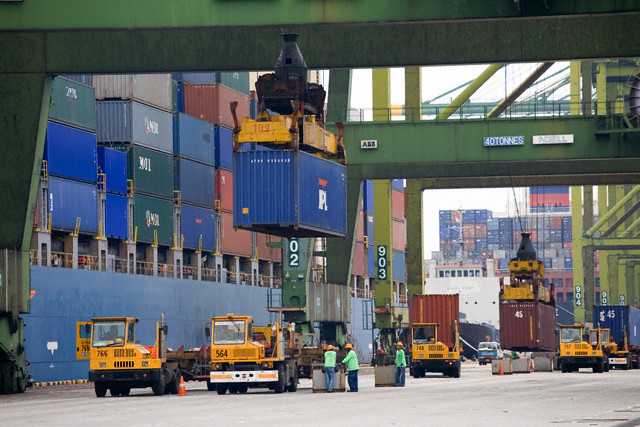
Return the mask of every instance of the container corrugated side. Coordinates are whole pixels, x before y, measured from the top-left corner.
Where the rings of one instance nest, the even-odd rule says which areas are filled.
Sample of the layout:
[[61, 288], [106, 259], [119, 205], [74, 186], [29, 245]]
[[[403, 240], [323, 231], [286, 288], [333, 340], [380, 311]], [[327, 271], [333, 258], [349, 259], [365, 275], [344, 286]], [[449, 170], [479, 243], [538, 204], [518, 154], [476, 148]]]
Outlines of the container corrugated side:
[[216, 225], [216, 215], [213, 209], [209, 209], [193, 206], [186, 204], [182, 204], [181, 217], [181, 231], [184, 238], [184, 247], [190, 249], [198, 249], [200, 240], [202, 237], [202, 250], [213, 251], [216, 249], [215, 227]]
[[60, 74], [56, 77], [61, 77], [84, 85], [87, 86], [92, 87], [92, 75], [90, 74]]
[[127, 240], [128, 214], [128, 205], [127, 196], [109, 193], [107, 193], [105, 203], [105, 233], [106, 237], [124, 240]]
[[374, 203], [373, 184], [373, 180], [365, 180], [363, 184], [363, 210], [370, 212], [374, 212]]
[[183, 73], [173, 74], [173, 78], [181, 83], [188, 84], [212, 84], [219, 83], [227, 87], [248, 95], [249, 93], [249, 72], [216, 72], [214, 73]]
[[98, 228], [97, 207], [97, 189], [95, 184], [90, 184], [58, 178], [52, 176], [49, 180], [49, 204], [48, 209], [51, 214], [51, 225], [53, 230], [71, 231], [75, 230], [77, 218], [80, 218], [80, 225], [79, 232], [84, 234], [97, 235]]
[[439, 326], [437, 340], [441, 342], [451, 349], [454, 344], [456, 327], [459, 332], [459, 294], [432, 294], [430, 295], [413, 295], [409, 297], [408, 304], [410, 325], [416, 323], [437, 323]]
[[51, 101], [49, 111], [49, 119], [94, 131], [96, 126], [95, 103], [94, 91], [92, 87], [61, 77], [55, 77], [52, 82]]
[[48, 174], [95, 184], [97, 180], [97, 153], [96, 134], [87, 131], [53, 122], [48, 122], [45, 140], [45, 147], [43, 157], [47, 162]]
[[627, 334], [627, 344], [640, 349], [640, 309], [632, 306], [606, 305], [601, 306], [594, 306], [593, 315], [593, 327], [609, 328], [612, 339], [619, 345], [623, 345], [624, 334]]
[[105, 174], [106, 184], [106, 191], [125, 195], [127, 192], [127, 154], [121, 151], [102, 146], [97, 148], [98, 160], [98, 171]]
[[182, 158], [176, 158], [175, 163], [175, 170], [174, 189], [181, 191], [181, 199], [186, 202], [207, 207], [214, 207], [215, 196], [214, 173], [214, 166]]
[[96, 99], [111, 99], [115, 98], [141, 101], [142, 102], [167, 111], [172, 111], [172, 93], [171, 74], [125, 74], [121, 75], [93, 75], [93, 85], [95, 92]]
[[552, 306], [531, 302], [515, 302], [513, 303], [502, 303], [499, 308], [501, 344], [503, 348], [520, 351], [554, 351], [556, 347], [555, 331], [556, 325], [556, 309]]
[[133, 181], [134, 192], [159, 196], [163, 198], [173, 198], [173, 159], [171, 155], [144, 147], [135, 145], [114, 145], [113, 147], [118, 150], [127, 152], [127, 178]]
[[395, 250], [404, 251], [406, 239], [405, 224], [405, 220], [400, 220], [392, 219], [392, 231], [393, 249]]
[[224, 254], [248, 257], [251, 257], [252, 253], [252, 240], [250, 231], [239, 229], [235, 230], [234, 227], [233, 213], [223, 212], [220, 215], [220, 228], [221, 232], [220, 239], [221, 252]]
[[375, 247], [372, 243], [367, 246], [367, 276], [370, 277], [375, 278], [376, 270], [376, 256]]
[[137, 102], [125, 100], [112, 100], [110, 101], [97, 101], [96, 106], [96, 131], [98, 142], [103, 143], [134, 143], [168, 153], [173, 153], [173, 119], [171, 113]]
[[268, 246], [268, 243], [272, 244], [282, 243], [282, 239], [280, 237], [269, 235], [262, 233], [257, 233], [256, 238], [257, 240], [256, 245], [256, 249], [257, 253], [256, 255], [258, 259], [276, 262], [281, 262], [281, 248], [276, 248]]
[[392, 217], [396, 219], [403, 220], [405, 217], [405, 195], [403, 191], [397, 191], [399, 190], [392, 189], [391, 193], [392, 197], [392, 201], [391, 205], [392, 209]]
[[220, 207], [222, 211], [233, 212], [233, 173], [234, 172], [222, 169], [215, 169], [215, 198], [220, 201]]
[[393, 280], [400, 282], [406, 282], [405, 252], [393, 250]]
[[271, 150], [238, 152], [234, 160], [234, 222], [236, 226], [281, 236], [314, 237], [333, 236], [342, 237], [346, 236], [346, 172], [343, 166], [303, 152]]
[[404, 190], [404, 179], [392, 179], [392, 189], [394, 189], [403, 192]]
[[199, 84], [193, 85], [183, 84], [184, 98], [184, 112], [189, 115], [217, 125], [221, 125], [231, 129], [234, 125], [233, 119], [230, 108], [230, 103], [233, 101], [238, 102], [236, 113], [238, 117], [249, 117], [250, 113], [250, 103], [249, 96], [220, 84]]
[[154, 231], [157, 231], [158, 243], [164, 245], [173, 245], [173, 201], [137, 194], [134, 197], [134, 227], [137, 227], [137, 241], [145, 243], [154, 243]]
[[230, 170], [233, 168], [233, 154], [232, 131], [226, 128], [217, 126], [214, 130], [215, 138], [215, 167]]
[[373, 244], [375, 243], [374, 236], [374, 216], [373, 212], [365, 212], [365, 234], [367, 235], [369, 244]]
[[364, 240], [364, 231], [365, 223], [364, 225], [365, 217], [365, 213], [362, 211], [360, 211], [358, 217], [358, 222], [356, 232], [356, 241], [363, 242]]
[[365, 244], [360, 242], [355, 242], [353, 259], [352, 264], [352, 274], [358, 276], [365, 276]]
[[175, 155], [199, 161], [213, 165], [215, 160], [214, 142], [215, 138], [214, 131], [214, 126], [210, 123], [198, 119], [187, 115], [183, 113], [178, 113], [174, 115], [174, 132], [173, 130], [174, 144], [173, 149]]
[[349, 318], [350, 311], [349, 300], [349, 287], [342, 285], [310, 282], [308, 298], [309, 301], [306, 319], [311, 322], [341, 322], [342, 319]]

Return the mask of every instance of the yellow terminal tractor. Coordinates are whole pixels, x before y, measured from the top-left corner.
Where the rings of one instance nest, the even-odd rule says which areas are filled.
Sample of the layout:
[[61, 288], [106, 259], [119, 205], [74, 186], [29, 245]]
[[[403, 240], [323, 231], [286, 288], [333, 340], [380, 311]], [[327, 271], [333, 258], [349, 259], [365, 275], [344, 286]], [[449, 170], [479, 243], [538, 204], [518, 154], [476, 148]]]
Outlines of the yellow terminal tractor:
[[131, 388], [142, 388], [151, 387], [155, 395], [161, 395], [167, 393], [177, 394], [179, 390], [179, 378], [167, 361], [166, 339], [167, 327], [164, 323], [164, 313], [160, 321], [157, 325], [156, 343], [152, 346], [144, 346], [135, 343], [135, 325], [139, 319], [124, 317], [93, 318], [90, 323], [91, 329], [91, 336], [89, 349], [90, 367], [87, 380], [94, 383], [96, 397], [104, 397], [109, 389], [112, 396], [125, 396], [129, 395]]
[[298, 383], [298, 366], [296, 353], [293, 349], [295, 337], [295, 324], [288, 324], [285, 328], [279, 323], [272, 323], [265, 326], [254, 326], [252, 316], [238, 316], [229, 313], [225, 316], [215, 317], [212, 320], [211, 361], [210, 383], [214, 385], [218, 394], [233, 393], [246, 393], [249, 387], [265, 387], [280, 393], [287, 391], [296, 392]]
[[559, 342], [558, 363], [561, 370], [564, 373], [577, 371], [581, 368], [591, 368], [594, 373], [601, 373], [609, 370], [608, 350], [609, 338], [609, 329], [604, 329], [596, 328], [589, 331], [589, 342], [585, 342], [582, 338], [583, 330], [583, 324], [577, 324], [573, 325], [561, 325], [559, 332]]
[[460, 378], [461, 369], [459, 343], [459, 333], [457, 327], [457, 322], [454, 332], [453, 345], [450, 349], [446, 344], [438, 340], [438, 324], [434, 323], [415, 323], [411, 325], [411, 350], [410, 373], [415, 378], [424, 377], [426, 372], [441, 372], [445, 376], [456, 378]]

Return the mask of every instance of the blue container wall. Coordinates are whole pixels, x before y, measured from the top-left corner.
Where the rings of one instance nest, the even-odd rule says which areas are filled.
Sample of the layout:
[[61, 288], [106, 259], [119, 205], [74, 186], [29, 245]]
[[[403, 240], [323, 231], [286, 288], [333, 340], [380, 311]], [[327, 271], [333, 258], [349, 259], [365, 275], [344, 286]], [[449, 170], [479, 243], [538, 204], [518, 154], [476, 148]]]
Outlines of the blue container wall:
[[406, 282], [405, 261], [405, 253], [403, 252], [393, 250], [393, 280], [395, 281], [402, 282]]
[[393, 179], [392, 182], [392, 188], [400, 191], [404, 191], [404, 179]]
[[127, 196], [108, 193], [106, 194], [105, 209], [105, 235], [110, 238], [125, 240], [127, 239], [127, 215], [128, 211], [127, 206]]
[[229, 170], [233, 169], [232, 135], [232, 131], [223, 127], [215, 127], [215, 167]]
[[216, 83], [216, 73], [177, 73], [172, 75], [173, 79], [181, 83], [190, 84], [211, 84]]
[[93, 183], [97, 182], [96, 134], [53, 122], [48, 122], [47, 127], [43, 160], [47, 160], [48, 170], [50, 175]]
[[200, 237], [202, 237], [202, 250], [214, 251], [216, 249], [215, 226], [215, 213], [213, 209], [207, 209], [184, 204], [182, 205], [181, 228], [182, 234], [184, 238], [184, 248], [198, 249]]
[[177, 108], [178, 113], [179, 112], [184, 112], [184, 89], [182, 84], [178, 84], [177, 87], [176, 92], [176, 96], [177, 98], [175, 103]]
[[623, 341], [625, 331], [626, 331], [628, 344], [635, 347], [640, 347], [640, 309], [632, 306], [606, 305], [602, 306], [595, 306], [593, 313], [593, 321], [594, 327], [609, 328], [613, 340], [620, 345]]
[[55, 177], [50, 177], [49, 182], [49, 212], [52, 214], [51, 223], [53, 229], [68, 231], [74, 231], [76, 224], [76, 218], [81, 217], [80, 230], [80, 233], [96, 235], [98, 230], [97, 207], [97, 192], [96, 185], [62, 179]]
[[106, 174], [106, 191], [126, 195], [127, 191], [127, 153], [105, 147], [98, 147], [97, 151], [99, 172]]
[[368, 248], [367, 255], [367, 275], [370, 277], [375, 278], [376, 274], [376, 256], [375, 245], [373, 244], [369, 244], [367, 250]]
[[374, 202], [373, 185], [373, 181], [369, 180], [365, 180], [363, 184], [363, 210], [370, 212], [374, 212]]
[[373, 212], [364, 212], [365, 218], [365, 227], [364, 234], [367, 236], [369, 244], [373, 245], [375, 243], [374, 234], [374, 216]]
[[214, 126], [210, 123], [204, 121], [187, 115], [183, 113], [178, 113], [174, 115], [174, 128], [173, 132], [174, 142], [173, 150], [174, 154], [213, 165], [215, 160], [214, 143]]
[[182, 158], [175, 159], [174, 189], [181, 191], [181, 198], [183, 201], [199, 205], [213, 207], [215, 203], [215, 192], [214, 167], [212, 166]]
[[556, 302], [556, 325], [570, 325], [574, 324], [574, 309], [573, 300], [568, 302]]
[[122, 100], [96, 101], [96, 132], [99, 143], [124, 143], [131, 142], [168, 153], [173, 153], [173, 119], [171, 113], [133, 101]]
[[234, 175], [234, 222], [235, 226], [250, 227], [256, 225], [279, 225], [285, 227], [298, 226], [306, 230], [315, 230], [321, 234], [346, 235], [346, 183], [345, 166], [302, 152], [272, 150], [237, 152], [236, 157]]
[[78, 83], [88, 86], [92, 87], [92, 76], [89, 74], [59, 74], [59, 76]]

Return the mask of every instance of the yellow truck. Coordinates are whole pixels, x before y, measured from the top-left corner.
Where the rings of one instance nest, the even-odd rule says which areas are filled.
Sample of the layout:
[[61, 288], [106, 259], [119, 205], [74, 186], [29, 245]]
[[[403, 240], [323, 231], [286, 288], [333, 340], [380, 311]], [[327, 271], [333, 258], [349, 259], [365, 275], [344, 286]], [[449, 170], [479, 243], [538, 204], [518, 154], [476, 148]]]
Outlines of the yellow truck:
[[104, 397], [109, 389], [111, 396], [125, 396], [129, 395], [131, 388], [142, 388], [151, 387], [155, 395], [161, 395], [167, 393], [177, 394], [179, 390], [179, 376], [177, 370], [178, 363], [167, 359], [166, 339], [167, 327], [162, 316], [161, 322], [157, 324], [156, 341], [153, 346], [145, 346], [135, 343], [135, 326], [137, 319], [130, 317], [119, 317], [93, 318], [87, 327], [91, 328], [90, 342], [88, 348], [88, 354], [90, 361], [90, 369], [88, 375], [88, 380], [94, 383], [96, 397]]
[[440, 372], [445, 376], [456, 378], [460, 377], [461, 370], [459, 344], [458, 337], [459, 339], [457, 328], [454, 332], [453, 344], [450, 348], [438, 338], [438, 324], [432, 323], [417, 323], [411, 325], [410, 374], [415, 378], [424, 377], [426, 372]]
[[287, 391], [296, 392], [298, 383], [298, 371], [297, 352], [294, 348], [295, 333], [295, 324], [288, 324], [285, 328], [279, 323], [272, 323], [265, 326], [254, 326], [252, 316], [227, 315], [212, 318], [211, 362], [210, 382], [215, 388], [218, 394], [233, 393], [246, 393], [250, 387], [265, 387], [280, 393]]
[[597, 328], [589, 330], [589, 342], [584, 341], [582, 337], [583, 333], [583, 325], [579, 324], [573, 325], [561, 325], [559, 332], [559, 340], [558, 363], [562, 373], [575, 372], [582, 368], [591, 368], [594, 373], [601, 373], [609, 370], [608, 348], [609, 338], [609, 330]]

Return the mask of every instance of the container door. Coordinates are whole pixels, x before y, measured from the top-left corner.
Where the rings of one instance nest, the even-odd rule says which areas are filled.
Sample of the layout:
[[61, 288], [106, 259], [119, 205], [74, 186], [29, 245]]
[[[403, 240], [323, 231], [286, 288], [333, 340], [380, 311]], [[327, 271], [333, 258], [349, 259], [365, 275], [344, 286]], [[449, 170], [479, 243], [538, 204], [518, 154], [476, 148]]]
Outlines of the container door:
[[92, 322], [76, 322], [76, 359], [82, 360], [86, 359], [87, 361], [90, 357], [90, 345], [92, 326]]

